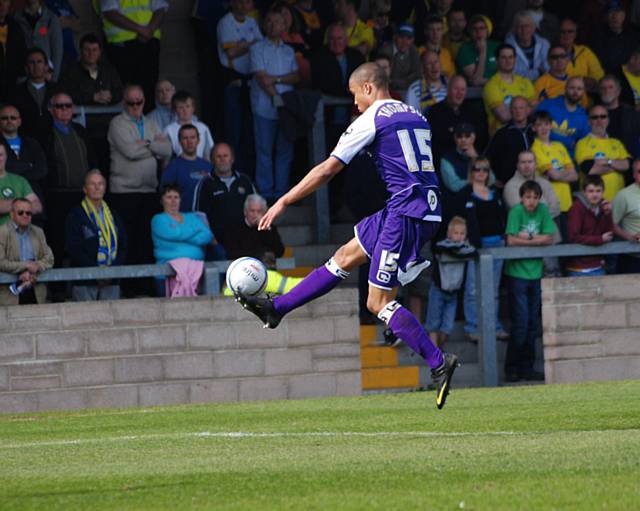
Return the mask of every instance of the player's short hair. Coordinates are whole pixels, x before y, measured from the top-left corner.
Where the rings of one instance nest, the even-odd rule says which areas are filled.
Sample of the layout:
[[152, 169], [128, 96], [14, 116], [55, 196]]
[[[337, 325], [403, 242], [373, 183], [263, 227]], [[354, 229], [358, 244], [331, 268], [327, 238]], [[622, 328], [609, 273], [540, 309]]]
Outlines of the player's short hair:
[[466, 219], [460, 216], [456, 215], [457, 216], [452, 217], [447, 226], [447, 230], [449, 230], [457, 226], [462, 226], [466, 229], [467, 228], [467, 224]]
[[372, 83], [376, 88], [380, 89], [387, 90], [389, 86], [389, 80], [387, 74], [380, 66], [373, 62], [368, 62], [363, 64], [362, 64], [352, 72], [350, 79], [360, 84], [368, 83]]
[[601, 187], [604, 191], [605, 185], [604, 181], [600, 175], [586, 175], [582, 184], [582, 189], [585, 190], [587, 186], [592, 185], [597, 187]]
[[541, 186], [537, 182], [532, 180], [528, 180], [521, 185], [519, 189], [519, 195], [521, 199], [526, 193], [531, 191], [536, 194], [538, 198], [541, 198], [543, 194]]
[[181, 126], [178, 131], [178, 140], [180, 140], [182, 133], [187, 130], [195, 130], [197, 135], [198, 139], [200, 138], [198, 129], [193, 124], [189, 123], [188, 123]]
[[537, 121], [546, 122], [552, 124], [553, 120], [552, 116], [549, 112], [544, 110], [534, 112], [531, 116], [531, 122], [534, 123]]

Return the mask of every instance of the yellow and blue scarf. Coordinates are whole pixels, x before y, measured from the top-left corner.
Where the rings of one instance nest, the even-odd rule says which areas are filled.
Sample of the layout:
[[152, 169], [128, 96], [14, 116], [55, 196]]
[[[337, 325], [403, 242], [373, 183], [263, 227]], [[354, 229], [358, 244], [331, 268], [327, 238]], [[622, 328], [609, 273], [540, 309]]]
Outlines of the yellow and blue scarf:
[[109, 266], [114, 262], [117, 256], [117, 244], [118, 246], [117, 233], [113, 217], [107, 205], [103, 200], [101, 214], [89, 200], [85, 197], [82, 202], [82, 207], [87, 215], [98, 229], [99, 244], [97, 256], [97, 266]]

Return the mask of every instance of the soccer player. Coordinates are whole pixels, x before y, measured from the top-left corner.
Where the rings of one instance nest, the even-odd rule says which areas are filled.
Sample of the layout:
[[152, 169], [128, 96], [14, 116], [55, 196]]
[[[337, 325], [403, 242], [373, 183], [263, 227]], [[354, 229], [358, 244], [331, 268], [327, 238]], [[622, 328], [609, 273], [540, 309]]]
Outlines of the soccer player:
[[386, 184], [390, 196], [384, 208], [356, 225], [354, 238], [340, 248], [324, 266], [317, 268], [290, 292], [273, 299], [236, 294], [236, 300], [253, 313], [269, 328], [275, 328], [287, 313], [328, 292], [349, 275], [349, 271], [370, 259], [368, 309], [379, 317], [401, 339], [428, 362], [436, 388], [436, 404], [439, 409], [444, 406], [454, 371], [459, 364], [456, 355], [441, 352], [431, 340], [418, 320], [395, 300], [398, 286], [412, 281], [430, 262], [419, 259], [420, 248], [437, 232], [441, 217], [440, 194], [432, 158], [430, 125], [416, 108], [390, 98], [387, 75], [376, 63], [364, 63], [350, 75], [349, 87], [361, 115], [345, 131], [330, 156], [314, 168], [295, 186], [272, 206], [258, 224], [260, 230], [268, 229], [287, 207], [318, 189], [343, 169], [361, 149], [366, 148], [372, 153], [380, 174]]

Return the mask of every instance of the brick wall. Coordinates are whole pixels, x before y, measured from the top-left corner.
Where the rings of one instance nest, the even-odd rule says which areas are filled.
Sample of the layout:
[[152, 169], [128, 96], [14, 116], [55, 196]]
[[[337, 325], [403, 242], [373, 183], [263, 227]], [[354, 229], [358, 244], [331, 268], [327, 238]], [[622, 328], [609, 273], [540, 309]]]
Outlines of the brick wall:
[[102, 407], [121, 407], [226, 401], [305, 398], [318, 396], [355, 395], [361, 394], [357, 290], [344, 288], [293, 312], [276, 330], [263, 330], [255, 319], [230, 299], [205, 297], [186, 299], [142, 299], [97, 303], [72, 303], [29, 306], [0, 307], [0, 324], [4, 325], [0, 334], [0, 412], [11, 412]]
[[640, 275], [613, 275], [604, 277], [544, 279], [542, 285], [545, 373], [547, 383], [565, 383], [598, 380], [640, 379]]

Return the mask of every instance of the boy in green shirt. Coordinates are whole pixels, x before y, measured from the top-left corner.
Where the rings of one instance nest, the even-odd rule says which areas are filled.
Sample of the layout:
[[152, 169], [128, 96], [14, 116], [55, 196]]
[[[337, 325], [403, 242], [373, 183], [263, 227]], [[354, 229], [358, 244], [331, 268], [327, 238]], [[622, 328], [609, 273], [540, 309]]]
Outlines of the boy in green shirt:
[[[530, 259], [508, 260], [505, 265], [505, 273], [509, 278], [510, 307], [511, 311], [511, 339], [508, 345], [505, 364], [505, 379], [509, 382], [524, 380], [544, 380], [544, 375], [533, 370], [535, 355], [535, 340], [540, 327], [541, 290], [540, 283], [543, 273], [543, 260], [540, 258]], [[526, 181], [519, 189], [521, 203], [509, 211], [506, 232], [508, 246], [536, 246], [552, 244], [552, 236], [557, 228], [545, 204], [540, 203], [542, 192], [540, 185], [534, 181]]]

